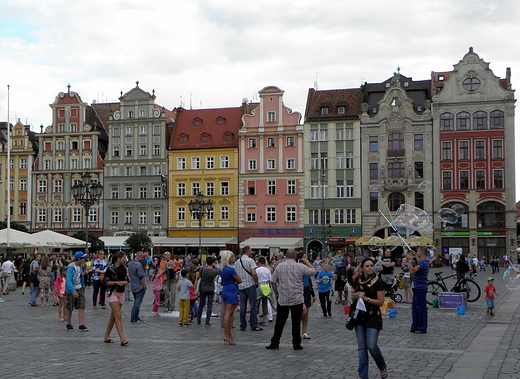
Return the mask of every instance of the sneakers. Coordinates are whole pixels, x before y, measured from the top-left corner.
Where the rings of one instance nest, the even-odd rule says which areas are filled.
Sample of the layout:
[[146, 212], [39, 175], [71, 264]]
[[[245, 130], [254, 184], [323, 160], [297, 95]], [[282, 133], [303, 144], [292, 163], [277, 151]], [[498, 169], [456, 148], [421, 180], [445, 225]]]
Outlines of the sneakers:
[[70, 324], [67, 324], [66, 327], [67, 331], [72, 332], [74, 331], [74, 327]]
[[305, 333], [302, 335], [303, 339], [311, 339], [311, 337], [307, 334]]
[[89, 330], [85, 325], [80, 325], [78, 329], [81, 331], [86, 332], [90, 331]]
[[0, 303], [2, 302], [6, 302], [5, 301], [3, 298], [0, 298]]

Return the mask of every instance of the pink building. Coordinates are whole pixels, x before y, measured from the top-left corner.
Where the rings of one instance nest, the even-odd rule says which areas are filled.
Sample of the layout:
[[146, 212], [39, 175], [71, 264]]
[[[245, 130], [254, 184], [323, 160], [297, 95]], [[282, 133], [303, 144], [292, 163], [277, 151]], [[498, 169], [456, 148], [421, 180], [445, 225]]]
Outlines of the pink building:
[[254, 250], [282, 249], [303, 247], [304, 217], [304, 204], [303, 191], [304, 187], [303, 126], [300, 122], [302, 114], [294, 112], [283, 104], [283, 91], [275, 86], [268, 86], [259, 91], [260, 102], [248, 104], [250, 108], [243, 117], [243, 125], [239, 132], [239, 242], [241, 246], [250, 245]]

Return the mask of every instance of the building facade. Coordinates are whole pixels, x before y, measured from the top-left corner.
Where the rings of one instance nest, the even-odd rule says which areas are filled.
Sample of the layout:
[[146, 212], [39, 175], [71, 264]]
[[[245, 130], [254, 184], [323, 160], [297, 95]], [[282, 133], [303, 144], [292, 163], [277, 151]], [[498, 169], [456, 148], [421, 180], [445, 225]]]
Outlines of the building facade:
[[284, 91], [275, 86], [268, 86], [259, 91], [260, 103], [248, 104], [249, 111], [243, 116], [243, 124], [239, 131], [239, 204], [238, 209], [239, 231], [239, 243], [250, 246], [255, 249], [262, 250], [303, 246], [304, 226], [304, 161], [303, 156], [304, 140], [303, 126], [300, 122], [302, 114], [293, 111], [284, 105], [283, 98]]

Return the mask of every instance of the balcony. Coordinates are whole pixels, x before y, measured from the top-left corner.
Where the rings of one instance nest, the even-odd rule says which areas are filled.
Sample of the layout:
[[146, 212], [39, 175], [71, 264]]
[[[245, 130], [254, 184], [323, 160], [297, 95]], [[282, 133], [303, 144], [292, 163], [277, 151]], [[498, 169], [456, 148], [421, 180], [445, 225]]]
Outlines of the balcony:
[[384, 181], [384, 187], [386, 191], [403, 191], [408, 189], [408, 179], [404, 178], [385, 178]]
[[405, 149], [401, 149], [403, 150], [387, 150], [387, 157], [390, 158], [400, 158], [405, 156]]

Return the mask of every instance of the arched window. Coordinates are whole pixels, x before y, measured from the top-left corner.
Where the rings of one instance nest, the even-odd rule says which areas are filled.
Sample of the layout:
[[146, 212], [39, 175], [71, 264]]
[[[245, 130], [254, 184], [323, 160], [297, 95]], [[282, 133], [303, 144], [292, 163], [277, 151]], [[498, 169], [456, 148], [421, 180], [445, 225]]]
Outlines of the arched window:
[[505, 206], [497, 202], [489, 201], [481, 204], [477, 206], [477, 214], [478, 228], [505, 228]]
[[388, 136], [388, 156], [391, 157], [400, 156], [404, 156], [405, 149], [404, 146], [404, 138], [403, 134], [399, 133], [393, 133]]
[[469, 130], [471, 126], [470, 118], [470, 114], [467, 112], [461, 112], [457, 114], [457, 130]]
[[454, 129], [454, 118], [453, 114], [449, 113], [442, 113], [440, 117], [440, 127], [441, 131], [453, 131]]
[[503, 129], [504, 127], [504, 112], [499, 110], [495, 110], [490, 113], [490, 128], [493, 129]]
[[487, 113], [482, 111], [478, 111], [473, 114], [473, 128], [476, 130], [480, 130], [487, 129]]
[[402, 193], [396, 192], [392, 193], [388, 196], [388, 204], [390, 211], [397, 211], [397, 210], [401, 205], [405, 203], [405, 197]]

